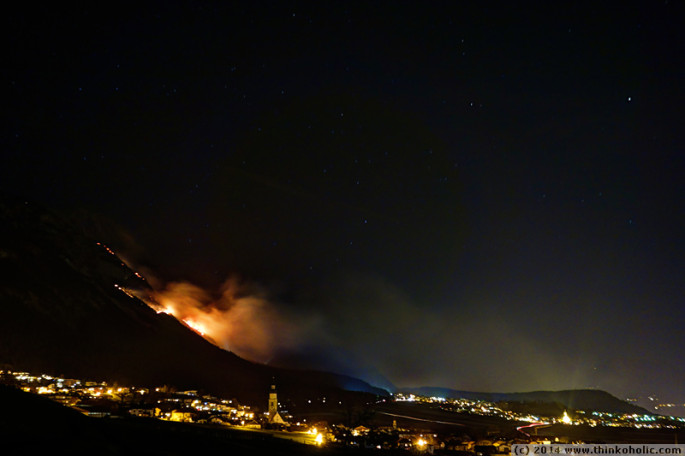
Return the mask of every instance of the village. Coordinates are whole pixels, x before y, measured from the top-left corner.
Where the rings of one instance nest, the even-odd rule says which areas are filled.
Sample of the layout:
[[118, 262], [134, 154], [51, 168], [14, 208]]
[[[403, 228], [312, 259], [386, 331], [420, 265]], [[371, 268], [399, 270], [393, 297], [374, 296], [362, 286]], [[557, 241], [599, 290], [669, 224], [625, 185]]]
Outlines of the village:
[[26, 392], [43, 396], [91, 417], [104, 419], [155, 420], [185, 423], [199, 426], [257, 433], [310, 445], [380, 450], [406, 450], [412, 452], [432, 454], [510, 454], [512, 445], [518, 443], [586, 443], [582, 440], [539, 435], [537, 431], [554, 425], [604, 427], [619, 427], [639, 429], [682, 429], [685, 425], [685, 418], [644, 415], [617, 415], [596, 412], [570, 411], [556, 417], [545, 417], [502, 410], [497, 404], [484, 401], [417, 396], [412, 394], [395, 394], [390, 402], [398, 406], [427, 406], [442, 413], [454, 413], [477, 417], [488, 417], [502, 421], [513, 421], [509, 432], [494, 431], [475, 437], [456, 427], [450, 432], [445, 431], [445, 424], [457, 424], [426, 420], [410, 422], [407, 416], [385, 413], [388, 423], [332, 423], [327, 420], [297, 417], [288, 412], [279, 401], [277, 388], [275, 382], [265, 394], [266, 409], [240, 404], [234, 399], [219, 398], [193, 390], [180, 391], [168, 386], [146, 388], [20, 372], [1, 370], [0, 383], [18, 388]]

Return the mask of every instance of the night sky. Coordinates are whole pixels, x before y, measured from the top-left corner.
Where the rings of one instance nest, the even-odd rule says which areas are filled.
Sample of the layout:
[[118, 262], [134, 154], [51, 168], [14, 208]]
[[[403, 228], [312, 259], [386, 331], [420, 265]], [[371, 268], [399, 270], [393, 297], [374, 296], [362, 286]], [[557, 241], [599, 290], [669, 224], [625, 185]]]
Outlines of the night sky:
[[36, 5], [3, 13], [4, 46], [1, 190], [39, 202], [74, 218], [89, 217], [112, 236], [106, 241], [161, 288], [173, 282], [191, 284], [214, 296], [228, 279], [268, 303], [268, 319], [281, 321], [282, 341], [262, 362], [316, 366], [408, 386], [434, 385], [482, 392], [597, 387], [617, 395], [685, 402], [685, 14], [680, 1], [552, 3], [486, 2], [184, 2], [162, 1], [81, 9]]

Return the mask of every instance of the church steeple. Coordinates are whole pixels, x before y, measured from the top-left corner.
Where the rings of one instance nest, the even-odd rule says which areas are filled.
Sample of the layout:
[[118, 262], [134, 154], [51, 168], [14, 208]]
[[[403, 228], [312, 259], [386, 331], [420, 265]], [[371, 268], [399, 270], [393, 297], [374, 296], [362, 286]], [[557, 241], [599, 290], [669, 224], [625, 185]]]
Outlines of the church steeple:
[[269, 394], [268, 407], [268, 411], [270, 420], [273, 420], [273, 418], [278, 412], [278, 401], [276, 388], [275, 381], [272, 377], [272, 383]]
[[278, 411], [278, 400], [275, 382], [275, 379], [272, 378], [272, 382], [271, 387], [269, 392], [268, 407], [269, 423], [273, 425], [285, 426], [287, 424], [281, 416]]

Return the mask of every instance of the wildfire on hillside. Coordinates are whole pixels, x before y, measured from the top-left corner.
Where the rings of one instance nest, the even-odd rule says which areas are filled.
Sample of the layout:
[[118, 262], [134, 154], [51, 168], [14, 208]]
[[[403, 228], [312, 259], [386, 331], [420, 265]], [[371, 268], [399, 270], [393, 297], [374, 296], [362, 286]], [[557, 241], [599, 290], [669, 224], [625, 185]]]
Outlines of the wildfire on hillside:
[[212, 343], [247, 359], [262, 362], [268, 361], [276, 351], [296, 344], [295, 326], [288, 323], [263, 294], [233, 280], [225, 281], [218, 294], [213, 294], [193, 284], [185, 282], [172, 282], [153, 290], [152, 295], [139, 297], [158, 313], [165, 313], [173, 316], [186, 326]]

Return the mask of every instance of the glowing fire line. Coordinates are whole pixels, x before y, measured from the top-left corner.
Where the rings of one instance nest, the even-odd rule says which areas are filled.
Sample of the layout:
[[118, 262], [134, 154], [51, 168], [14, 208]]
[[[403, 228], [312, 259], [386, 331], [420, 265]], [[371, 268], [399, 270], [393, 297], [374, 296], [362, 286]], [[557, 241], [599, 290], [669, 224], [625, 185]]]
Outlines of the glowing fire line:
[[207, 335], [208, 331], [202, 324], [190, 318], [179, 318], [172, 308], [161, 307], [154, 310], [159, 314], [163, 313], [164, 314], [170, 315], [175, 317], [189, 328], [203, 337]]
[[192, 320], [188, 319], [183, 319], [185, 320], [182, 320], [188, 327], [196, 332], [202, 336], [205, 336], [206, 330], [202, 325]]

